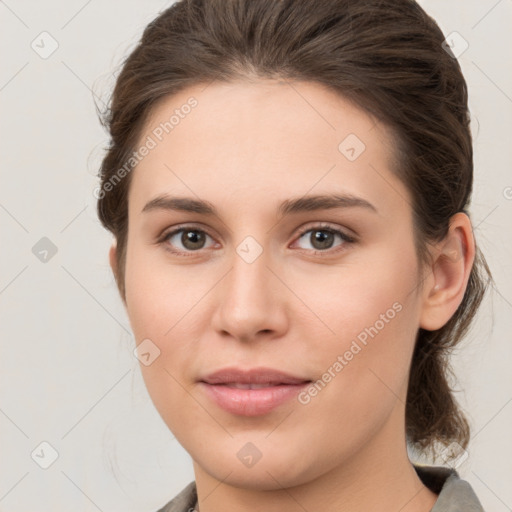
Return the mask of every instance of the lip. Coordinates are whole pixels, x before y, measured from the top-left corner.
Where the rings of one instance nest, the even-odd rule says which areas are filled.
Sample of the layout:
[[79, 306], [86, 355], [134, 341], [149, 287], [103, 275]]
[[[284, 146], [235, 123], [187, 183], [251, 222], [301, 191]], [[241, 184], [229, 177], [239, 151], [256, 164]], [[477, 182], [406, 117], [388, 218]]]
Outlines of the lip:
[[304, 378], [295, 376], [289, 373], [281, 371], [276, 369], [261, 367], [247, 369], [243, 369], [235, 367], [227, 367], [216, 371], [200, 379], [203, 382], [210, 384], [226, 384], [230, 383], [251, 384], [300, 384], [311, 380]]
[[[273, 369], [260, 367], [245, 370], [231, 367], [222, 369], [210, 374], [199, 381], [199, 385], [206, 395], [220, 407], [233, 414], [244, 416], [255, 416], [267, 414], [280, 405], [293, 398], [312, 381]], [[256, 387], [251, 389], [251, 385]]]

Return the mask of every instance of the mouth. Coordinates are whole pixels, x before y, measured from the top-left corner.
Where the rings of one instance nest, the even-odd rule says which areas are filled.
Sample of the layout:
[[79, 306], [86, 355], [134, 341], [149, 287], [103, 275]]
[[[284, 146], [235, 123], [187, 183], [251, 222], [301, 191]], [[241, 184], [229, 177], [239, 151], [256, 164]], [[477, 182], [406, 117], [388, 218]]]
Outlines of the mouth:
[[311, 380], [296, 376], [277, 370], [265, 368], [257, 368], [246, 370], [235, 368], [226, 368], [215, 372], [199, 380], [200, 387], [215, 404], [229, 413], [241, 416], [258, 416], [267, 414], [294, 397], [305, 387], [310, 384]]

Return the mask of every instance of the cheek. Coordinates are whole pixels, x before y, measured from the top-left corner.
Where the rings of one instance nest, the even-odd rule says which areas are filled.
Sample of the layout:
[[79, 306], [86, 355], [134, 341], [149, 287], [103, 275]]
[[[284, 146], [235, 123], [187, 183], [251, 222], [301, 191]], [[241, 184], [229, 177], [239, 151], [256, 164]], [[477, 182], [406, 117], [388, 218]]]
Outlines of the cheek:
[[342, 348], [339, 344], [358, 338], [363, 342], [373, 333], [395, 330], [407, 324], [416, 322], [414, 311], [418, 295], [414, 292], [417, 283], [415, 258], [412, 248], [398, 255], [392, 250], [371, 251], [358, 261], [337, 267], [326, 267], [318, 269], [311, 277], [307, 277], [307, 273], [303, 272], [305, 278], [293, 280], [296, 284], [303, 283], [303, 288], [297, 290], [299, 296], [307, 297], [308, 308], [330, 329], [329, 339], [338, 342], [338, 349]]
[[[302, 405], [296, 417], [310, 437], [316, 432], [317, 450], [334, 463], [341, 458], [347, 458], [367, 444], [384, 426], [392, 415], [399, 415], [405, 403], [409, 369], [414, 344], [417, 316], [415, 305], [402, 297], [397, 301], [396, 289], [390, 293], [387, 287], [377, 287], [375, 282], [371, 299], [362, 295], [352, 295], [346, 303], [347, 308], [326, 318], [337, 333], [327, 343], [323, 343], [320, 356], [310, 351], [318, 372], [316, 379], [299, 398]], [[391, 422], [399, 429], [403, 419]], [[305, 439], [296, 439], [297, 444], [303, 443]]]
[[150, 262], [151, 255], [142, 248], [128, 246], [127, 252], [125, 285], [127, 312], [136, 344], [148, 343], [154, 358], [150, 364], [146, 366], [141, 359], [141, 371], [149, 393], [158, 410], [165, 415], [176, 405], [190, 398], [186, 390], [191, 385], [184, 376], [184, 372], [191, 367], [193, 362], [197, 357], [197, 341], [200, 337], [200, 331], [209, 316], [200, 313], [205, 294], [215, 283], [214, 275], [199, 277], [193, 269], [193, 265], [187, 266], [166, 265], [160, 256], [157, 261]]
[[207, 280], [200, 278], [194, 270], [192, 265], [168, 265], [159, 251], [149, 251], [141, 247], [131, 247], [129, 244], [127, 253], [125, 287], [126, 293], [127, 312], [137, 341], [146, 337], [160, 339], [165, 339], [181, 327], [180, 322], [190, 322], [194, 315], [194, 308], [201, 298], [212, 285], [208, 275], [204, 276]]
[[[414, 290], [417, 284], [416, 261], [413, 246], [398, 255], [391, 251], [369, 257], [367, 265], [360, 261], [357, 268], [344, 268], [315, 275], [315, 288], [303, 289], [301, 293], [308, 297], [308, 304], [330, 331], [322, 342], [322, 351], [311, 353], [321, 381], [313, 393], [323, 394], [325, 400], [341, 403], [346, 407], [360, 407], [363, 415], [364, 409], [378, 411], [386, 397], [393, 401], [395, 395], [403, 396], [419, 321], [419, 306], [418, 297]], [[329, 391], [324, 393], [323, 386], [328, 380]], [[310, 339], [315, 338], [310, 327]]]

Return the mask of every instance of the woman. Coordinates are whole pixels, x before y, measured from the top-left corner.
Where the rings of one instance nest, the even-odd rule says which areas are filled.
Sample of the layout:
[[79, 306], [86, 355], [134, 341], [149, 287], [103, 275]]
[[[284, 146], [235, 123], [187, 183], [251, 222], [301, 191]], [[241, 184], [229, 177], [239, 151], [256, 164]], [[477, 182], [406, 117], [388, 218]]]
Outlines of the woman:
[[109, 259], [132, 326], [145, 383], [160, 416], [193, 459], [195, 480], [160, 511], [285, 510], [438, 512], [451, 510], [482, 511], [477, 496], [453, 469], [420, 465], [409, 460], [408, 448], [442, 461], [463, 456], [469, 440], [469, 427], [452, 394], [447, 378], [447, 352], [462, 339], [482, 299], [489, 270], [475, 243], [468, 212], [473, 171], [466, 84], [458, 63], [435, 22], [412, 0], [193, 0], [177, 2], [150, 23], [119, 75], [105, 120], [112, 141], [101, 167], [98, 212], [103, 225], [116, 236]]

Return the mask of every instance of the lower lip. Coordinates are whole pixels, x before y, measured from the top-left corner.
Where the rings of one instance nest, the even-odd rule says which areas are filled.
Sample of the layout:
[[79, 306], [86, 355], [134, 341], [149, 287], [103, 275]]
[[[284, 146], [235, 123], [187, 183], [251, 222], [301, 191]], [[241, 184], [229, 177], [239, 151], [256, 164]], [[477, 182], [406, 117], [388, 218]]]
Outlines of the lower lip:
[[302, 384], [292, 385], [278, 385], [265, 388], [253, 389], [241, 389], [225, 386], [227, 385], [216, 385], [200, 382], [200, 386], [211, 399], [219, 406], [230, 413], [243, 416], [255, 416], [267, 414], [280, 405], [289, 400], [297, 396], [300, 391], [309, 385], [308, 381]]

